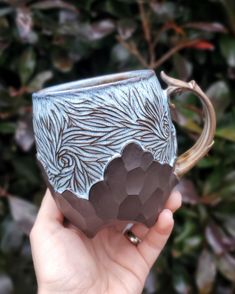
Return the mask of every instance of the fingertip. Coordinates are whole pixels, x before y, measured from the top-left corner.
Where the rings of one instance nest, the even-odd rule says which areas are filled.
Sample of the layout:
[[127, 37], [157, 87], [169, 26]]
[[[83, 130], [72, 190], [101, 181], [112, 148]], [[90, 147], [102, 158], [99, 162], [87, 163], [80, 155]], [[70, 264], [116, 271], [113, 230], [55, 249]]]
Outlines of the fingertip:
[[172, 192], [172, 195], [173, 193], [175, 197], [181, 198], [181, 196], [182, 196], [180, 191], [178, 189], [174, 189]]
[[159, 233], [164, 234], [168, 234], [172, 230], [174, 223], [173, 214], [171, 210], [169, 209], [164, 209], [160, 214], [158, 218], [158, 220], [156, 224], [156, 229], [157, 229]]
[[177, 190], [173, 190], [169, 198], [166, 203], [165, 207], [173, 212], [174, 212], [181, 207], [182, 203], [182, 197], [181, 193]]
[[160, 219], [166, 221], [173, 221], [173, 214], [171, 210], [166, 208], [160, 213], [159, 218]]
[[138, 245], [138, 249], [141, 254], [149, 266], [150, 268], [156, 260], [157, 256], [158, 257], [166, 243], [170, 235], [173, 228], [174, 223], [173, 214], [171, 210], [169, 209], [164, 209], [159, 215], [158, 219], [156, 223], [149, 231], [146, 235], [142, 242]]
[[173, 192], [175, 204], [175, 210], [179, 209], [181, 207], [182, 203], [182, 195], [180, 191], [176, 190], [174, 191]]
[[177, 193], [180, 197], [181, 195], [181, 193], [177, 187], [175, 187], [171, 192], [171, 194], [177, 195]]

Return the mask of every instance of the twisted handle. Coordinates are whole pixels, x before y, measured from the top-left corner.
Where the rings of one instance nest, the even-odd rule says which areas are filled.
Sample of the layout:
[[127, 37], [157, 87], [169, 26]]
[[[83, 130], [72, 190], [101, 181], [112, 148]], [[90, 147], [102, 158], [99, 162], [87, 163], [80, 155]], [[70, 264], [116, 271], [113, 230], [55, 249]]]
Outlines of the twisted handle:
[[193, 167], [194, 167], [199, 160], [206, 155], [212, 146], [214, 142], [213, 140], [215, 132], [216, 124], [216, 118], [214, 109], [209, 99], [206, 95], [197, 84], [194, 80], [189, 82], [188, 83], [168, 76], [162, 71], [161, 74], [161, 78], [165, 81], [168, 86], [166, 89], [167, 95], [170, 96], [173, 94], [191, 91], [199, 98], [201, 102], [203, 107], [204, 119], [204, 127], [202, 132], [196, 143], [188, 150], [177, 158], [174, 172], [178, 178], [182, 177], [186, 173]]

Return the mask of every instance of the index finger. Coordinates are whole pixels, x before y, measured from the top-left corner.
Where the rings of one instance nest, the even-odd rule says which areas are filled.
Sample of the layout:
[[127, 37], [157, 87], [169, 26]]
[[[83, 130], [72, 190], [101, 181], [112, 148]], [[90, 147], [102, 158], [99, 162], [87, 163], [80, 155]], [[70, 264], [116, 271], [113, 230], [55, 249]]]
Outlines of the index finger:
[[58, 224], [62, 225], [63, 223], [64, 218], [62, 213], [60, 211], [56, 204], [55, 200], [53, 198], [49, 189], [47, 189], [42, 201], [36, 220], [37, 225], [39, 223], [47, 225], [50, 223], [51, 224]]

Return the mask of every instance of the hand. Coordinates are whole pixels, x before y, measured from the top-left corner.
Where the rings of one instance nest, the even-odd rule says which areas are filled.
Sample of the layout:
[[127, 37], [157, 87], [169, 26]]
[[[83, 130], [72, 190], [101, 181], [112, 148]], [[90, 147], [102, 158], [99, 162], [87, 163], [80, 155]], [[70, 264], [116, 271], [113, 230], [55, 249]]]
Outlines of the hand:
[[71, 225], [63, 226], [63, 216], [58, 209], [54, 200], [48, 189], [43, 200], [35, 223], [30, 235], [30, 239], [34, 264], [38, 285], [38, 293], [42, 294], [53, 293], [90, 293], [99, 294], [103, 293], [122, 294], [132, 294], [142, 293], [146, 278], [152, 266], [161, 252], [172, 230], [174, 223], [172, 213], [181, 206], [181, 194], [176, 191], [172, 193], [166, 205], [166, 207], [161, 213], [155, 225], [150, 230], [141, 224], [135, 224], [131, 229], [134, 234], [139, 237], [142, 241], [138, 246], [133, 245], [122, 233], [123, 228], [117, 227], [109, 227], [102, 230], [92, 239], [87, 238], [83, 233]]

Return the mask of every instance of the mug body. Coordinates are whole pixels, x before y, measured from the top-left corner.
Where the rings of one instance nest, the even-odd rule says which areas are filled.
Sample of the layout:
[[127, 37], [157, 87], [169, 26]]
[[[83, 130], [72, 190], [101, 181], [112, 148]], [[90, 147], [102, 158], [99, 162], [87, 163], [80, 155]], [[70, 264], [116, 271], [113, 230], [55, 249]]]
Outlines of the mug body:
[[162, 90], [154, 71], [148, 70], [135, 71], [98, 77], [64, 84], [58, 86], [50, 87], [33, 94], [33, 123], [37, 152], [37, 159], [46, 182], [65, 217], [90, 237], [94, 236], [102, 227], [116, 223], [130, 223], [140, 222], [149, 227], [155, 223], [157, 218], [177, 181], [174, 171], [177, 150], [176, 133], [170, 117], [170, 113], [166, 91]]

